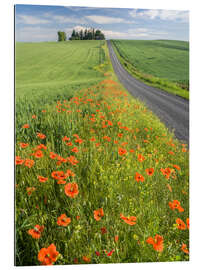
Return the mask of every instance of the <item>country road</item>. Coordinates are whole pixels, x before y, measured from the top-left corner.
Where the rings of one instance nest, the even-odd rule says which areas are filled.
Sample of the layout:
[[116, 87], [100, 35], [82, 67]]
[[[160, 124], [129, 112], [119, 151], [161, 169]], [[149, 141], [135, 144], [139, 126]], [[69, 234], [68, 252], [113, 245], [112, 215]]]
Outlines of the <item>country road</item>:
[[110, 41], [107, 41], [111, 60], [115, 73], [122, 84], [128, 91], [133, 97], [137, 98], [145, 103], [150, 110], [154, 112], [165, 125], [172, 131], [174, 130], [175, 136], [180, 140], [185, 142], [189, 145], [189, 101], [180, 97], [171, 94], [166, 92], [159, 89], [154, 88], [143, 83], [139, 81], [129, 74], [123, 67], [120, 63], [115, 53]]

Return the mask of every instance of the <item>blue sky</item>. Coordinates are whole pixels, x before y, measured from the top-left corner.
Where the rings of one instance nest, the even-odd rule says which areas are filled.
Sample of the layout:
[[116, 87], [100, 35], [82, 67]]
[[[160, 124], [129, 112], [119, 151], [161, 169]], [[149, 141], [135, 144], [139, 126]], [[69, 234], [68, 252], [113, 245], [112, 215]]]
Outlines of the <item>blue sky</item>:
[[65, 31], [68, 38], [71, 34], [73, 28], [77, 30], [93, 27], [93, 28], [102, 30], [105, 35], [106, 39], [143, 39], [147, 40], [154, 39], [160, 39], [189, 40], [189, 12], [187, 11], [174, 10], [142, 9], [101, 8], [79, 7], [47, 6], [27, 5], [16, 5], [15, 21], [16, 25], [15, 34], [16, 32], [16, 41], [27, 42], [56, 41], [57, 39], [57, 30]]

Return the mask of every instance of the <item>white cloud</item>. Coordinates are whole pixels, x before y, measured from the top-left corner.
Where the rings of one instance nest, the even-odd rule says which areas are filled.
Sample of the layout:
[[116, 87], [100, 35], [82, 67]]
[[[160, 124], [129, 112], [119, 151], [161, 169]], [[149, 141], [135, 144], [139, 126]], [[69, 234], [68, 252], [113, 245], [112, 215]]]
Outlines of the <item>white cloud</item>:
[[119, 18], [104, 16], [91, 15], [89, 16], [84, 17], [87, 18], [92, 21], [98, 24], [107, 24], [122, 23], [131, 23], [131, 22], [126, 20], [122, 18]]
[[188, 11], [169, 10], [145, 10], [140, 12], [139, 10], [133, 10], [128, 13], [134, 18], [148, 18], [153, 19], [158, 18], [162, 20], [166, 20], [175, 21], [180, 20], [178, 21], [187, 22], [189, 19], [189, 15]]
[[47, 24], [51, 22], [48, 20], [39, 18], [34, 16], [26, 15], [18, 15], [17, 18], [17, 23], [22, 23], [30, 25], [45, 24]]

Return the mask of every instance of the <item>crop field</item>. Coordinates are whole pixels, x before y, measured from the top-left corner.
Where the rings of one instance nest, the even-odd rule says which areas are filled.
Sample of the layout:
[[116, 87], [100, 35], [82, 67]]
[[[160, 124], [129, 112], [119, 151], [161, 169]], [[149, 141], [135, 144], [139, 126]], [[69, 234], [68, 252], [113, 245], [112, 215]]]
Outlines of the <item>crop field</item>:
[[158, 87], [165, 89], [170, 88], [174, 88], [174, 91], [182, 90], [182, 94], [189, 89], [189, 42], [182, 41], [166, 40], [113, 40], [112, 42], [122, 60], [127, 60], [126, 63], [122, 61], [125, 67], [133, 74], [139, 78]]
[[106, 43], [98, 41], [73, 41], [61, 43], [16, 44], [16, 116], [15, 223], [16, 232], [15, 247], [16, 266], [49, 265], [82, 264], [181, 261], [189, 261], [189, 151], [188, 146], [178, 141], [159, 120], [156, 116], [140, 102], [130, 96], [117, 80], [113, 72]]

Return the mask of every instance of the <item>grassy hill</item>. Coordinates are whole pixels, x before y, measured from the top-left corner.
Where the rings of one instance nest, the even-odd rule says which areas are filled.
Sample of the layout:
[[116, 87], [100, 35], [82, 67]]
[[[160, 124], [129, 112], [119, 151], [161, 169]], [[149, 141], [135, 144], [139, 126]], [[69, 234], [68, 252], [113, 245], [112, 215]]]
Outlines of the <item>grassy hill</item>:
[[62, 42], [58, 43], [54, 42], [38, 43], [16, 43], [16, 92], [17, 98], [26, 95], [32, 95], [37, 96], [41, 94], [45, 95], [49, 94], [58, 95], [56, 94], [67, 90], [67, 85], [72, 85], [72, 88], [83, 85], [91, 84], [101, 79], [101, 73], [96, 70], [96, 67], [104, 61], [104, 56], [101, 49], [102, 41], [75, 41], [70, 42]]

